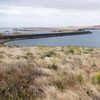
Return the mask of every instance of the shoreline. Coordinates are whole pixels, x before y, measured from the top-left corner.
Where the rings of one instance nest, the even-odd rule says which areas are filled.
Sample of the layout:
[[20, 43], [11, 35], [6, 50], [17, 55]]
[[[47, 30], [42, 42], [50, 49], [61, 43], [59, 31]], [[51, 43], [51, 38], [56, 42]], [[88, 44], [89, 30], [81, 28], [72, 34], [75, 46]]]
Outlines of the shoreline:
[[6, 42], [17, 40], [30, 39], [44, 38], [54, 37], [67, 36], [78, 35], [91, 34], [93, 33], [89, 31], [77, 31], [75, 32], [56, 32], [45, 34], [46, 33], [38, 34], [28, 34], [14, 35], [10, 35], [0, 36], [0, 43], [2, 44]]

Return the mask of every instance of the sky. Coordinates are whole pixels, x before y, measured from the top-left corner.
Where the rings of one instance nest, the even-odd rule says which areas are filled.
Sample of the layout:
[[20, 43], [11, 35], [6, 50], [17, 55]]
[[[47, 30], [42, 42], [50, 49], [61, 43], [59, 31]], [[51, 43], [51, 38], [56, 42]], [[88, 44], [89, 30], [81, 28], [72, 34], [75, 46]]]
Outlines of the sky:
[[83, 26], [96, 25], [100, 24], [100, 0], [0, 0], [0, 27], [58, 27], [75, 26]]

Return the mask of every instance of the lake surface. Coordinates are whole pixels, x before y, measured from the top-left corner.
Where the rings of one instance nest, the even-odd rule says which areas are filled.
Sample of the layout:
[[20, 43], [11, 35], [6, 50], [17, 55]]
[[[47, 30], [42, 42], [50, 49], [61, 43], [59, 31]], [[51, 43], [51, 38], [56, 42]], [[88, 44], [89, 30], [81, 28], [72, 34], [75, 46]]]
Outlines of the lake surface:
[[32, 39], [20, 40], [8, 42], [7, 44], [15, 44], [21, 46], [25, 46], [38, 45], [42, 45], [57, 46], [70, 46], [68, 45], [77, 46], [84, 46], [95, 47], [99, 47], [100, 49], [100, 30], [89, 30], [94, 33], [90, 34], [80, 35], [67, 36], [57, 37], [44, 38], [36, 39]]

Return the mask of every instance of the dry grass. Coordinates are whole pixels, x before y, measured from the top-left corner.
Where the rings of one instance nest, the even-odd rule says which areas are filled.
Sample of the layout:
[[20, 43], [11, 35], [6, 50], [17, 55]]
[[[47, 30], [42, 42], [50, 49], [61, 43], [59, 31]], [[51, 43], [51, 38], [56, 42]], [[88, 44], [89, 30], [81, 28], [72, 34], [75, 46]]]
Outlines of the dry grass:
[[31, 47], [7, 47], [1, 46], [0, 49], [0, 100], [100, 100], [100, 53], [100, 49], [91, 48], [83, 47], [49, 47], [45, 46]]

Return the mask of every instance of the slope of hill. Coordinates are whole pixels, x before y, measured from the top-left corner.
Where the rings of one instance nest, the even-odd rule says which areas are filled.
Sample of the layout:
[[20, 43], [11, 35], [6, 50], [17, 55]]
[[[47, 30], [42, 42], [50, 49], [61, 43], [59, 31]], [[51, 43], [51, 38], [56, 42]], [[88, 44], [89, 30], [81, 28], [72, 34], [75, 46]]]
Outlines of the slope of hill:
[[91, 48], [83, 47], [71, 47], [73, 46], [67, 47], [49, 47], [45, 46], [27, 47], [7, 47], [1, 46], [0, 49], [0, 100], [100, 100], [100, 49]]

